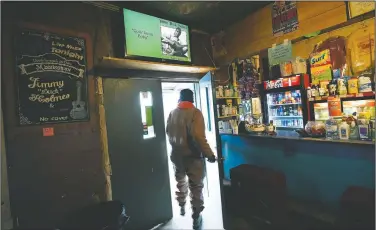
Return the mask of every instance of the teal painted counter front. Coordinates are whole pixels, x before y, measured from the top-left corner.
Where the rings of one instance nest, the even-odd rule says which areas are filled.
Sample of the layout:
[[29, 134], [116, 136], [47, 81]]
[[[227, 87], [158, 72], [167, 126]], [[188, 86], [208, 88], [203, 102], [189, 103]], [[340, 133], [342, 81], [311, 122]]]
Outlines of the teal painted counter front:
[[375, 185], [375, 144], [350, 144], [344, 143], [283, 138], [262, 137], [241, 135], [221, 135], [222, 154], [224, 158], [224, 173], [226, 179], [230, 179], [230, 169], [242, 164], [250, 164], [280, 171], [284, 173], [286, 177], [288, 196], [298, 199], [321, 202], [334, 208], [338, 208], [340, 197], [347, 187], [352, 186], [360, 186], [374, 189]]

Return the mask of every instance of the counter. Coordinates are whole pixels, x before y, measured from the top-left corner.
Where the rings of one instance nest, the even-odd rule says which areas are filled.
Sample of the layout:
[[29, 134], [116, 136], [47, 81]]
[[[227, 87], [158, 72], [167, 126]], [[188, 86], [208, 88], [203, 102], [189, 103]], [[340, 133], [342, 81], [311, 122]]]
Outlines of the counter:
[[286, 177], [288, 195], [297, 199], [321, 202], [326, 204], [334, 208], [338, 208], [340, 197], [347, 187], [354, 185], [370, 188], [375, 188], [375, 143], [368, 141], [355, 141], [329, 140], [314, 138], [284, 137], [282, 136], [256, 136], [244, 134], [235, 135], [227, 134], [221, 134], [221, 138], [222, 154], [224, 158], [224, 173], [225, 179], [230, 180], [230, 169], [242, 164], [251, 164], [276, 170], [283, 172]]

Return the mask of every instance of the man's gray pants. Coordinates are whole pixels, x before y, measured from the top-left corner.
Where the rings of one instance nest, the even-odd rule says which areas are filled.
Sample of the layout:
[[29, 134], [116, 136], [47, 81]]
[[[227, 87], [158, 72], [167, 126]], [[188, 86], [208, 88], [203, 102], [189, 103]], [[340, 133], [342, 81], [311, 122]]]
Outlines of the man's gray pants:
[[[190, 191], [191, 205], [194, 213], [200, 213], [204, 209], [204, 205], [203, 190], [204, 185], [203, 181], [205, 177], [205, 163], [203, 158], [186, 157], [176, 156], [171, 155], [170, 159], [174, 165], [175, 177], [177, 184], [176, 199], [181, 206], [185, 204], [188, 193], [188, 187]], [[186, 180], [188, 176], [188, 181]]]

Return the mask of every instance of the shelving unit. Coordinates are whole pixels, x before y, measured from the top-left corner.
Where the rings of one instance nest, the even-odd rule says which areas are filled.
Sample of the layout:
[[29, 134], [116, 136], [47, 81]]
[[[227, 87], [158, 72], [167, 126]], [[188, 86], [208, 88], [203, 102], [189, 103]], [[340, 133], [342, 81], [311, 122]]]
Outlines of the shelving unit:
[[375, 96], [375, 92], [366, 92], [362, 93], [354, 94], [343, 95], [329, 96], [317, 97], [313, 98], [309, 98], [309, 101], [315, 102], [316, 101], [324, 101], [328, 99], [328, 97], [343, 98], [357, 98], [370, 97]]
[[270, 116], [268, 117], [275, 118], [301, 118], [304, 116]]
[[215, 99], [242, 99], [239, 97], [218, 97]]
[[228, 118], [237, 117], [240, 115], [238, 114], [234, 115], [230, 115], [224, 116], [219, 116], [218, 119], [223, 119]]
[[284, 104], [272, 104], [269, 106], [281, 106], [294, 105], [301, 105], [301, 103], [286, 103]]

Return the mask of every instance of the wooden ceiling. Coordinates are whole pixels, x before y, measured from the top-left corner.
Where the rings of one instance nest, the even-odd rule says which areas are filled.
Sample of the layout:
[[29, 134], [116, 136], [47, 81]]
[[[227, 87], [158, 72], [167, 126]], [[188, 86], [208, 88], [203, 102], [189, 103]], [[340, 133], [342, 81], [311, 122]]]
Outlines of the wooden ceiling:
[[246, 17], [246, 16], [271, 3], [266, 1], [203, 1], [201, 2], [189, 1], [125, 1], [123, 2], [111, 2], [112, 4], [132, 10], [147, 14], [188, 25], [192, 29], [202, 30], [207, 33], [212, 34], [216, 33], [241, 20]]

